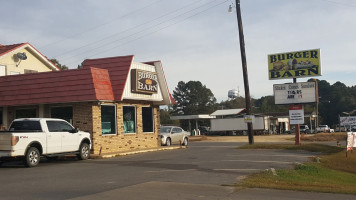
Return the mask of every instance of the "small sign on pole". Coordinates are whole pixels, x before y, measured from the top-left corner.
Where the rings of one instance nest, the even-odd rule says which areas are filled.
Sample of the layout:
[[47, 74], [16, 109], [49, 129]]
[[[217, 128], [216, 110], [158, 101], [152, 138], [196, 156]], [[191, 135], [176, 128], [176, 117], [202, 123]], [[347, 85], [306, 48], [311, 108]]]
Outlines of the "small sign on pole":
[[304, 113], [303, 106], [301, 105], [290, 105], [289, 108], [289, 114], [290, 120], [290, 124], [304, 124]]
[[245, 115], [244, 118], [244, 122], [247, 123], [255, 123], [255, 116], [253, 115]]
[[355, 140], [356, 134], [356, 132], [348, 132], [347, 135], [347, 143], [346, 156], [347, 158], [347, 153], [350, 149], [352, 151], [354, 146], [355, 148], [356, 146]]

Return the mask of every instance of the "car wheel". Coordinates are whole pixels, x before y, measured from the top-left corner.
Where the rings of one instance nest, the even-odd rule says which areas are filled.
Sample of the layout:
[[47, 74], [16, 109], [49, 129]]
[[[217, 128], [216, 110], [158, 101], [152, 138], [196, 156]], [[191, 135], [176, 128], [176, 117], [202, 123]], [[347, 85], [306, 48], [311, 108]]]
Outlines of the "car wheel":
[[25, 166], [28, 167], [34, 167], [39, 164], [40, 158], [40, 154], [37, 148], [33, 147], [30, 147], [26, 153], [25, 158]]
[[172, 139], [168, 138], [166, 140], [166, 146], [171, 146], [171, 140]]
[[89, 144], [85, 143], [82, 143], [80, 146], [78, 157], [78, 159], [83, 160], [85, 160], [89, 158], [90, 154], [90, 149]]
[[188, 146], [188, 138], [185, 137], [182, 144], [184, 146]]

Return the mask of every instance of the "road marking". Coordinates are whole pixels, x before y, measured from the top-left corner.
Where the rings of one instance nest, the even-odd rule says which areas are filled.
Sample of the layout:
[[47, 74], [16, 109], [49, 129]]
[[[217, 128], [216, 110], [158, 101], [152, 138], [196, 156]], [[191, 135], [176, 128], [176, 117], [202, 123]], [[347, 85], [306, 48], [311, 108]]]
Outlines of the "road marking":
[[261, 171], [265, 169], [214, 169], [212, 170], [219, 171]]
[[[316, 155], [302, 155], [294, 154], [284, 155], [280, 154], [278, 155], [267, 155], [265, 156], [272, 157], [298, 157], [307, 158], [315, 156]], [[225, 156], [234, 157], [244, 157], [249, 156], [247, 157], [254, 156], [261, 156], [260, 154], [256, 154], [242, 155], [235, 155], [229, 154], [231, 155], [227, 155]]]
[[223, 160], [221, 161], [230, 162], [246, 162], [261, 163], [274, 163], [289, 164], [293, 164], [296, 162], [292, 162], [278, 161], [264, 161], [248, 160]]
[[189, 146], [189, 148], [213, 148], [211, 147], [218, 148], [235, 148], [238, 146]]
[[147, 172], [152, 173], [167, 172], [181, 172], [192, 171], [196, 171], [196, 169], [184, 169], [182, 170], [160, 170], [148, 171], [144, 171]]

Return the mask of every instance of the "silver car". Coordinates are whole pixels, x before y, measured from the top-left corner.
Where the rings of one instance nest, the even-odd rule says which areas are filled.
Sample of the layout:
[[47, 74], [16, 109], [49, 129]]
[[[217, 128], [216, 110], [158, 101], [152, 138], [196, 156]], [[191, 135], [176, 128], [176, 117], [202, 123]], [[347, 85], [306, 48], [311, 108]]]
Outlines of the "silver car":
[[172, 144], [180, 144], [186, 146], [188, 145], [188, 138], [190, 134], [182, 129], [182, 128], [175, 126], [161, 126], [161, 145], [169, 146]]

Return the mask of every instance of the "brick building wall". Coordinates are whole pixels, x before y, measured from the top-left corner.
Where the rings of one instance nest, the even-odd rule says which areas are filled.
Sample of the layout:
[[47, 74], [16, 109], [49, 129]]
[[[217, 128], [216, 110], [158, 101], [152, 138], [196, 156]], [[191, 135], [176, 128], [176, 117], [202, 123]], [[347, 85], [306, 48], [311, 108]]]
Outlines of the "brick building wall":
[[[93, 129], [92, 133], [93, 137], [93, 154], [102, 154], [116, 152], [120, 152], [150, 148], [158, 147], [160, 143], [158, 136], [159, 136], [160, 127], [159, 106], [153, 106], [149, 104], [142, 102], [122, 102], [118, 103], [115, 103], [116, 107], [117, 125], [117, 135], [102, 135], [101, 130], [101, 106], [97, 105], [92, 107], [93, 111]], [[123, 106], [136, 106], [136, 133], [124, 133], [123, 116]], [[153, 108], [154, 129], [154, 133], [143, 133], [142, 124], [142, 106], [149, 106]]]
[[[50, 118], [50, 109], [53, 107], [66, 107], [71, 106], [73, 110], [73, 126], [79, 129], [79, 130], [91, 133], [92, 139], [92, 153], [97, 154], [101, 154], [117, 152], [122, 152], [156, 147], [160, 146], [160, 115], [159, 106], [154, 106], [146, 101], [123, 101], [125, 102], [106, 103], [102, 103], [103, 105], [107, 104], [116, 106], [116, 124], [117, 134], [107, 135], [102, 135], [101, 118], [101, 105], [96, 102], [83, 102], [64, 104], [45, 104], [43, 111], [44, 118]], [[124, 133], [123, 114], [123, 106], [135, 106], [136, 110], [136, 133]], [[142, 107], [153, 107], [154, 133], [144, 133], [142, 126]], [[38, 104], [33, 106], [17, 107], [8, 107], [8, 123], [10, 124], [15, 118], [16, 109], [36, 109], [37, 118], [39, 115], [39, 108]]]

